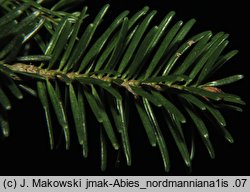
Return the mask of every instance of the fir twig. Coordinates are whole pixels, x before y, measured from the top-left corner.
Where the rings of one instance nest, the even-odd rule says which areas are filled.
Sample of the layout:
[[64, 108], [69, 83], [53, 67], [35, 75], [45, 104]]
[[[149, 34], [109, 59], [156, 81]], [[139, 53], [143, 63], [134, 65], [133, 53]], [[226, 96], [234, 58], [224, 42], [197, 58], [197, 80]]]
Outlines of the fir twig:
[[[190, 37], [186, 37], [196, 20], [172, 22], [175, 12], [171, 11], [158, 26], [153, 20], [157, 12], [146, 7], [131, 16], [127, 10], [123, 12], [115, 18], [109, 27], [105, 28], [100, 36], [95, 35], [108, 11], [109, 5], [103, 7], [92, 22], [88, 20], [88, 7], [83, 7], [81, 12], [69, 12], [66, 6], [74, 6], [74, 1], [66, 1], [62, 0], [43, 7], [43, 1], [35, 1], [21, 0], [19, 1], [2, 1], [0, 6], [2, 13], [0, 20], [0, 42], [0, 126], [4, 137], [9, 136], [8, 112], [11, 108], [10, 93], [19, 99], [24, 98], [21, 89], [37, 97], [40, 101], [44, 110], [49, 134], [51, 150], [54, 148], [54, 130], [50, 112], [54, 112], [65, 136], [66, 148], [70, 147], [71, 127], [75, 126], [79, 144], [82, 146], [84, 158], [88, 156], [88, 140], [94, 138], [88, 138], [87, 113], [86, 109], [90, 109], [100, 126], [101, 169], [105, 170], [107, 166], [107, 145], [111, 144], [115, 150], [123, 150], [128, 166], [132, 163], [130, 136], [133, 132], [129, 125], [129, 111], [134, 110], [138, 113], [150, 143], [154, 147], [158, 147], [162, 157], [165, 170], [169, 172], [170, 166], [169, 154], [165, 140], [165, 132], [160, 125], [165, 124], [169, 129], [171, 134], [186, 165], [190, 167], [194, 156], [195, 141], [194, 136], [194, 131], [198, 132], [211, 157], [215, 156], [213, 147], [209, 138], [210, 134], [202, 117], [207, 117], [218, 124], [220, 132], [229, 142], [233, 143], [233, 138], [226, 128], [226, 122], [221, 112], [220, 108], [229, 108], [242, 111], [240, 106], [245, 104], [239, 96], [222, 92], [221, 86], [235, 82], [243, 78], [243, 75], [235, 75], [217, 80], [208, 81], [219, 68], [236, 54], [236, 49], [225, 54], [225, 49], [228, 43], [228, 34], [221, 32], [213, 35], [211, 31], [205, 31]], [[189, 141], [183, 131], [184, 124], [191, 124], [198, 129], [190, 128], [191, 142], [191, 150], [188, 143]], [[68, 124], [69, 113], [66, 109], [69, 104], [75, 125]], [[34, 82], [34, 88], [26, 85], [27, 81]], [[159, 123], [163, 118], [167, 121]], [[86, 108], [86, 103], [91, 108]]]

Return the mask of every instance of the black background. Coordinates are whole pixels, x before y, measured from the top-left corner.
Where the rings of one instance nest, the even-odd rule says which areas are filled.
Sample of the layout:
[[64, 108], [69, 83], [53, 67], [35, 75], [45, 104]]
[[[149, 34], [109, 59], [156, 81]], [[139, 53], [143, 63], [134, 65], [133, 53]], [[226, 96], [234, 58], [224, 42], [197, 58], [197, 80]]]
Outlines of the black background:
[[[81, 150], [76, 142], [72, 142], [71, 150], [67, 151], [63, 149], [63, 145], [56, 150], [50, 151], [48, 143], [48, 137], [43, 112], [37, 99], [25, 94], [25, 99], [22, 101], [15, 101], [13, 109], [10, 113], [11, 134], [9, 138], [2, 140], [0, 144], [0, 165], [1, 175], [249, 175], [250, 171], [249, 144], [249, 111], [248, 104], [244, 109], [244, 113], [230, 112], [224, 112], [227, 121], [228, 127], [235, 139], [235, 144], [228, 144], [222, 137], [215, 136], [213, 140], [213, 144], [215, 148], [216, 156], [215, 160], [210, 159], [205, 149], [202, 145], [198, 146], [195, 158], [193, 162], [193, 168], [192, 172], [186, 169], [174, 145], [169, 147], [171, 159], [171, 170], [168, 174], [164, 172], [162, 162], [159, 151], [149, 145], [145, 134], [141, 125], [137, 121], [137, 116], [133, 120], [133, 125], [130, 129], [132, 148], [132, 167], [127, 167], [123, 157], [119, 167], [115, 166], [117, 153], [112, 150], [109, 151], [109, 164], [106, 172], [100, 172], [99, 141], [99, 137], [94, 123], [90, 123], [89, 129], [91, 129], [89, 137], [90, 143], [89, 159], [84, 159], [81, 154]], [[159, 0], [115, 0], [111, 1], [95, 0], [87, 0], [86, 3], [89, 7], [89, 11], [92, 16], [92, 18], [105, 3], [110, 3], [111, 7], [104, 23], [104, 25], [111, 22], [115, 15], [126, 9], [130, 9], [133, 14], [147, 4], [150, 8], [158, 10], [158, 14], [154, 22], [159, 22], [169, 11], [174, 10], [176, 11], [175, 21], [182, 19], [186, 21], [191, 18], [196, 18], [197, 22], [191, 33], [194, 34], [201, 31], [207, 30], [211, 30], [215, 33], [220, 31], [224, 31], [230, 34], [230, 43], [228, 50], [233, 49], [237, 49], [241, 52], [233, 59], [219, 72], [218, 77], [222, 77], [226, 75], [242, 73], [246, 76], [243, 80], [225, 88], [225, 90], [239, 95], [249, 104], [249, 73], [248, 69], [249, 61], [248, 45], [249, 35], [248, 27], [249, 23], [247, 19], [250, 13], [244, 10], [247, 6], [240, 1], [210, 0], [203, 1]]]

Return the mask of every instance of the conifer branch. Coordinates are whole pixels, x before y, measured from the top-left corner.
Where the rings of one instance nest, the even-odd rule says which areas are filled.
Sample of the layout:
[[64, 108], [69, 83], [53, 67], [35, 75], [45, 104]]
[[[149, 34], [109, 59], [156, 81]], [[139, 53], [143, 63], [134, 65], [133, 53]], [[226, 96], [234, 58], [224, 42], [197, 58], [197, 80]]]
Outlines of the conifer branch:
[[[181, 21], [171, 24], [176, 12], [170, 11], [160, 23], [152, 26], [156, 11], [150, 11], [148, 6], [131, 16], [128, 10], [118, 15], [109, 26], [105, 28], [99, 36], [95, 34], [109, 9], [109, 5], [105, 5], [96, 16], [93, 21], [89, 21], [88, 14], [88, 7], [83, 7], [82, 11], [70, 12], [64, 6], [74, 6], [74, 0], [70, 3], [63, 0], [43, 6], [43, 1], [22, 0], [18, 1], [2, 1], [0, 9], [3, 13], [0, 18], [0, 53], [0, 126], [4, 137], [9, 136], [8, 111], [12, 108], [9, 94], [13, 94], [17, 99], [23, 99], [22, 90], [35, 96], [39, 99], [44, 110], [50, 142], [51, 149], [54, 149], [54, 131], [51, 113], [55, 114], [64, 134], [66, 150], [70, 148], [71, 138], [71, 127], [75, 127], [78, 140], [84, 157], [88, 157], [88, 140], [93, 139], [88, 137], [87, 115], [89, 109], [100, 126], [101, 162], [101, 170], [107, 168], [107, 145], [111, 144], [115, 150], [122, 149], [128, 165], [132, 164], [132, 155], [130, 141], [130, 136], [133, 132], [128, 121], [131, 112], [138, 114], [151, 146], [159, 148], [165, 170], [169, 172], [170, 166], [169, 151], [165, 141], [166, 137], [165, 130], [159, 125], [164, 124], [168, 128], [181, 155], [185, 164], [190, 168], [194, 155], [195, 141], [193, 136], [195, 131], [199, 134], [211, 158], [215, 157], [214, 149], [210, 138], [210, 133], [205, 124], [204, 117], [216, 124], [221, 134], [232, 144], [233, 138], [226, 127], [226, 121], [220, 111], [224, 108], [228, 108], [238, 111], [242, 111], [241, 105], [246, 105], [239, 96], [223, 92], [221, 86], [233, 83], [243, 78], [241, 74], [214, 80], [213, 75], [229, 60], [237, 54], [237, 49], [225, 53], [225, 49], [228, 44], [228, 34], [221, 32], [214, 34], [210, 31], [205, 31], [187, 38], [188, 34], [195, 23], [195, 19], [191, 19], [185, 23]], [[191, 137], [183, 133], [183, 126], [197, 127], [189, 130]], [[33, 82], [33, 88], [26, 85], [26, 81]], [[74, 125], [69, 124], [69, 117], [73, 119]]]

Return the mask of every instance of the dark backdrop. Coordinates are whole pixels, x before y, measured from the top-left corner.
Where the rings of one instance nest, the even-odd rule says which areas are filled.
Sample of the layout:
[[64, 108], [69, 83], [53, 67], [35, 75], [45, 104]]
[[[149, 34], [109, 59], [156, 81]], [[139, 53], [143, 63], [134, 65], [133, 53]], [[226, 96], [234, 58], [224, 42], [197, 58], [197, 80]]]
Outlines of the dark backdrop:
[[[98, 133], [94, 131], [96, 124], [89, 123], [92, 125], [89, 137], [90, 143], [89, 159], [83, 159], [80, 149], [76, 142], [72, 142], [71, 150], [67, 151], [63, 149], [64, 144], [56, 150], [50, 151], [48, 143], [48, 136], [43, 113], [39, 101], [25, 93], [25, 99], [22, 101], [16, 101], [12, 111], [10, 112], [11, 128], [11, 136], [0, 143], [0, 162], [2, 175], [249, 175], [250, 171], [249, 166], [250, 161], [249, 154], [249, 108], [246, 106], [243, 113], [231, 112], [224, 113], [230, 130], [235, 139], [235, 144], [228, 144], [222, 137], [217, 137], [213, 142], [217, 157], [213, 160], [210, 159], [205, 148], [201, 145], [197, 147], [197, 152], [193, 164], [193, 169], [191, 173], [185, 167], [174, 145], [169, 148], [172, 163], [170, 172], [166, 174], [163, 170], [162, 161], [158, 150], [149, 146], [147, 139], [142, 127], [137, 121], [137, 116], [130, 121], [135, 121], [130, 130], [133, 157], [131, 167], [127, 167], [123, 157], [118, 167], [115, 165], [117, 154], [111, 150], [109, 152], [109, 162], [107, 172], [101, 172], [100, 169]], [[159, 22], [165, 14], [172, 10], [176, 11], [175, 21], [182, 19], [186, 21], [191, 18], [196, 18], [197, 22], [191, 33], [194, 34], [201, 31], [207, 30], [211, 30], [215, 33], [220, 31], [224, 31], [230, 34], [230, 44], [229, 49], [239, 49], [240, 53], [232, 60], [219, 72], [218, 77], [231, 74], [243, 73], [245, 77], [243, 80], [228, 87], [226, 87], [226, 91], [238, 94], [249, 104], [249, 74], [248, 70], [249, 60], [248, 32], [247, 32], [249, 12], [243, 9], [247, 6], [237, 1], [213, 0], [197, 1], [191, 0], [187, 1], [175, 0], [115, 0], [111, 1], [97, 0], [86, 0], [86, 4], [89, 5], [89, 11], [93, 17], [104, 4], [109, 2], [112, 6], [104, 24], [110, 23], [114, 16], [118, 14], [125, 9], [130, 9], [132, 14], [146, 5], [159, 11], [154, 22]]]

